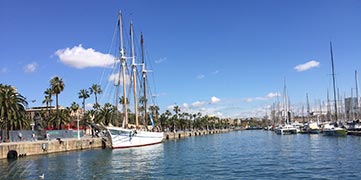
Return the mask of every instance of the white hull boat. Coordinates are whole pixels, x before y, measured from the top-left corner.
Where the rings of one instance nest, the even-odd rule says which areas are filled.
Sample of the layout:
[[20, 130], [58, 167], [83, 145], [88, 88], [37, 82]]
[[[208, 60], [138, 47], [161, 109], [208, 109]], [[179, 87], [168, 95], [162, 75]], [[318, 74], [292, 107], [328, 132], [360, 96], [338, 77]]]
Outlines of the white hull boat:
[[291, 125], [287, 125], [286, 123], [286, 125], [278, 127], [275, 130], [276, 134], [282, 135], [297, 134], [297, 128], [296, 128]]
[[119, 127], [106, 127], [109, 133], [111, 142], [111, 145], [113, 149], [118, 148], [127, 148], [145, 146], [157, 144], [162, 142], [163, 138], [163, 132], [154, 132], [146, 131], [131, 129], [126, 129]]

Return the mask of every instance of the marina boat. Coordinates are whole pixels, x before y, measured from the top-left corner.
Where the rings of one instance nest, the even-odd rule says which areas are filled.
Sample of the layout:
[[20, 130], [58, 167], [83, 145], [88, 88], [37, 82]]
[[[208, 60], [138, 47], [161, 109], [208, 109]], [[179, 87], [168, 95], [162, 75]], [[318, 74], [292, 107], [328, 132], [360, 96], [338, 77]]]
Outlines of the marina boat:
[[283, 112], [284, 124], [279, 126], [275, 128], [275, 133], [281, 135], [297, 134], [298, 131], [297, 128], [290, 124], [290, 111], [288, 109], [286, 89], [286, 82], [284, 82], [283, 102], [283, 108], [284, 108]]
[[324, 129], [323, 127], [323, 131], [324, 135], [329, 136], [346, 136], [347, 134], [347, 133], [346, 129], [340, 127], [336, 127], [332, 124], [325, 124]]
[[350, 121], [352, 122], [348, 122], [347, 125], [347, 130], [350, 131], [361, 131], [361, 123], [358, 121]]
[[310, 123], [309, 123], [306, 129], [309, 134], [319, 134], [321, 131], [320, 127], [319, 127], [317, 122], [312, 122]]
[[284, 135], [297, 134], [297, 128], [293, 127], [292, 125], [286, 124], [285, 125], [277, 127], [275, 130], [275, 133], [280, 135]]
[[153, 132], [140, 130], [132, 129], [127, 129], [119, 127], [113, 127], [107, 126], [107, 130], [108, 130], [110, 135], [112, 148], [125, 148], [136, 147], [152, 145], [157, 144], [162, 142], [163, 138], [163, 132]]
[[[133, 96], [134, 101], [135, 121], [135, 128], [128, 128], [131, 127], [128, 123], [127, 98], [123, 98], [123, 122], [121, 127], [106, 126], [110, 139], [112, 148], [127, 148], [145, 146], [157, 144], [162, 142], [163, 138], [163, 132], [156, 132], [148, 130], [147, 117], [148, 117], [146, 103], [147, 99], [146, 84], [147, 72], [144, 60], [144, 55], [143, 44], [144, 42], [142, 34], [141, 37], [142, 63], [138, 65], [135, 61], [134, 44], [134, 36], [133, 23], [130, 24], [131, 54], [132, 57], [125, 57], [125, 49], [123, 46], [123, 38], [122, 15], [119, 11], [118, 20], [119, 31], [120, 41], [120, 62], [121, 66], [119, 69], [119, 77], [117, 86], [116, 103], [116, 109], [118, 109], [119, 97], [118, 91], [119, 93], [120, 78], [122, 78], [123, 84], [123, 97], [127, 97], [127, 76], [126, 74], [127, 70], [126, 63], [127, 59], [132, 59], [131, 67], [132, 69], [132, 82]], [[142, 66], [142, 75], [144, 95], [141, 97], [145, 99], [144, 106], [144, 111], [143, 115], [145, 124], [144, 125], [145, 128], [140, 128], [138, 120], [138, 112], [137, 85], [137, 66]], [[150, 115], [150, 119], [154, 128], [154, 123]]]
[[335, 120], [333, 125], [332, 123], [328, 123], [324, 125], [323, 130], [324, 135], [331, 136], [346, 136], [347, 134], [347, 133], [346, 129], [339, 127], [338, 127], [334, 125], [335, 124], [337, 125], [338, 119], [337, 112], [338, 114], [337, 108], [337, 104], [335, 80], [334, 63], [333, 59], [333, 55], [332, 42], [330, 42], [330, 51], [331, 57], [332, 73], [333, 83], [334, 101], [335, 119]]

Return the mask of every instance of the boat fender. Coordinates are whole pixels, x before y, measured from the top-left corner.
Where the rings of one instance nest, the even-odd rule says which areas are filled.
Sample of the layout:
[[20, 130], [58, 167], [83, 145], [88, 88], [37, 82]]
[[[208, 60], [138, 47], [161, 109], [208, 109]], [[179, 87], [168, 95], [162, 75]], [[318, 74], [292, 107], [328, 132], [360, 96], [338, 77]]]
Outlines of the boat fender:
[[47, 147], [45, 143], [44, 144], [43, 142], [42, 147], [43, 152], [45, 152], [47, 149]]
[[17, 159], [18, 158], [18, 154], [16, 150], [10, 150], [7, 155], [7, 159]]

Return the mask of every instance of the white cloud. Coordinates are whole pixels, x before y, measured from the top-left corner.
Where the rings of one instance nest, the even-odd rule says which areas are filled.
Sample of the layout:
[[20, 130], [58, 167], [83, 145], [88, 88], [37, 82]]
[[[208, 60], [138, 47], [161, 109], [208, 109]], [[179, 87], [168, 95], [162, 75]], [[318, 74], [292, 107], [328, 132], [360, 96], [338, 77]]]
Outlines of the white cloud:
[[205, 75], [201, 74], [196, 77], [197, 79], [201, 79], [205, 78]]
[[196, 107], [200, 107], [204, 105], [206, 103], [202, 101], [197, 101], [191, 104], [193, 105], [191, 106]]
[[244, 99], [244, 101], [245, 102], [250, 103], [248, 102], [253, 102], [253, 98], [248, 98]]
[[294, 67], [294, 69], [298, 72], [306, 71], [312, 68], [319, 67], [320, 63], [320, 62], [313, 60], [310, 61], [303, 64], [300, 64]]
[[217, 112], [216, 115], [218, 117], [222, 117], [224, 115], [220, 112]]
[[213, 74], [217, 74], [221, 71], [217, 70], [213, 72]]
[[173, 110], [175, 105], [173, 104], [174, 105], [170, 105], [166, 108], [171, 111]]
[[220, 100], [220, 99], [214, 96], [212, 97], [211, 98], [211, 103], [214, 104], [219, 102]]
[[189, 104], [185, 103], [184, 102], [182, 106], [187, 109], [189, 108]]
[[280, 96], [280, 93], [275, 92], [271, 92], [267, 94], [266, 97], [267, 98], [272, 98]]
[[155, 61], [156, 64], [159, 64], [167, 60], [167, 57], [163, 57]]
[[4, 74], [8, 72], [8, 69], [4, 67], [5, 68], [1, 68], [0, 70], [0, 73]]
[[113, 56], [109, 54], [104, 54], [100, 52], [98, 52], [91, 48], [85, 49], [83, 48], [81, 44], [77, 46], [75, 46], [72, 48], [60, 49], [55, 52], [55, 56], [56, 54], [60, 60], [60, 61], [69, 66], [81, 69], [89, 67], [112, 67], [110, 66], [114, 64], [116, 58]]
[[[112, 74], [108, 77], [108, 81], [113, 82], [114, 85], [118, 84], [119, 77], [119, 73], [115, 73], [117, 74]], [[130, 76], [126, 74], [125, 79], [126, 77], [126, 84], [129, 85], [130, 83]], [[120, 76], [120, 85], [124, 84], [123, 83], [123, 79], [121, 74]]]
[[86, 109], [92, 109], [94, 105], [93, 103], [88, 103], [84, 106], [86, 106]]
[[37, 63], [34, 62], [34, 63], [27, 64], [24, 68], [24, 71], [27, 73], [31, 73], [35, 72], [35, 71], [37, 68]]
[[258, 101], [262, 101], [272, 99], [272, 98], [280, 96], [280, 93], [275, 92], [271, 92], [266, 95], [262, 97], [247, 98], [243, 100], [245, 101], [243, 102], [251, 103], [249, 102]]

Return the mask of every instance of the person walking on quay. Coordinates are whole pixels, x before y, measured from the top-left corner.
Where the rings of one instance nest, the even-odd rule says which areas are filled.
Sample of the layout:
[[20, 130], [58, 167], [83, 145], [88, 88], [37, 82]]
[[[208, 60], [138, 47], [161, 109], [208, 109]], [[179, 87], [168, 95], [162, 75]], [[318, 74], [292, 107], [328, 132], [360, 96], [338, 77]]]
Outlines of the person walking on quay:
[[22, 138], [22, 134], [23, 133], [19, 132], [18, 135], [20, 141], [22, 141], [23, 137]]
[[35, 141], [36, 141], [35, 134], [36, 133], [32, 133], [32, 140]]

